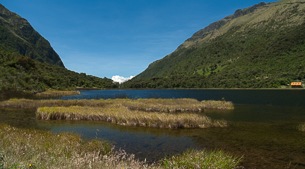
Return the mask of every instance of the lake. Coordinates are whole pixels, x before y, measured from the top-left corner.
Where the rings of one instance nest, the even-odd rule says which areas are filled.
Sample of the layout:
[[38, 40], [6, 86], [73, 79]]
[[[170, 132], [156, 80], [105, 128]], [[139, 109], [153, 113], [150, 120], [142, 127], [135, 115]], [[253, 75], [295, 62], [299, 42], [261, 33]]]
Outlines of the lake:
[[35, 119], [35, 112], [30, 110], [0, 109], [0, 122], [4, 122], [15, 126], [24, 127], [31, 127], [50, 130], [55, 133], [62, 132], [72, 132], [80, 134], [85, 139], [99, 138], [108, 140], [116, 146], [116, 149], [123, 149], [130, 153], [135, 154], [137, 158], [146, 159], [152, 162], [184, 151], [191, 148], [198, 149], [206, 149], [210, 150], [219, 149], [226, 151], [239, 156], [243, 156], [243, 165], [247, 168], [305, 168], [305, 133], [297, 130], [298, 125], [305, 122], [305, 90], [201, 90], [96, 90], [81, 91], [81, 95], [61, 97], [64, 99], [82, 99], [139, 98], [194, 98], [200, 100], [225, 100], [232, 101], [235, 105], [235, 110], [228, 112], [207, 112], [207, 115], [215, 119], [223, 119], [229, 121], [230, 126], [226, 128], [194, 129], [181, 129], [177, 130], [165, 129], [155, 129], [139, 127], [124, 127], [102, 122], [74, 121], [39, 121]]

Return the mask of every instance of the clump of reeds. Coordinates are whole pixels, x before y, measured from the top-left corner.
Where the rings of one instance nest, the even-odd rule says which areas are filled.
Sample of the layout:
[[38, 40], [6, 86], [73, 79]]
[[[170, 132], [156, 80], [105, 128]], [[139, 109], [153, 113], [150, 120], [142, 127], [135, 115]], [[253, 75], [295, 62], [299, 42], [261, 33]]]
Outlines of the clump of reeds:
[[304, 132], [305, 132], [305, 123], [298, 125], [298, 130]]
[[206, 169], [204, 168], [219, 169], [232, 169], [237, 167], [241, 160], [241, 158], [235, 157], [226, 153], [222, 151], [214, 151], [210, 152], [206, 151], [198, 151], [190, 150], [178, 156], [174, 156], [170, 158], [163, 160], [163, 167], [167, 169], [180, 168], [201, 168]]
[[41, 107], [37, 109], [36, 116], [38, 119], [45, 120], [96, 120], [109, 122], [120, 125], [129, 126], [141, 126], [145, 127], [166, 128], [197, 128], [220, 127], [227, 127], [227, 122], [223, 121], [212, 121], [208, 116], [201, 115], [194, 113], [182, 113], [176, 114], [166, 113], [154, 112], [132, 111], [125, 107], [116, 103], [115, 105], [108, 105], [104, 107], [82, 107], [78, 106], [64, 107]]
[[52, 90], [46, 90], [46, 91], [38, 93], [35, 94], [35, 97], [40, 98], [53, 98], [65, 96], [74, 95], [79, 95], [80, 93], [80, 91], [70, 90], [72, 91], [68, 91]]
[[29, 168], [62, 169], [69, 169], [73, 168], [82, 169], [92, 168], [99, 169], [114, 169], [121, 168], [144, 169], [179, 168], [236, 168], [240, 159], [222, 152], [223, 151], [206, 152], [208, 151], [189, 151], [180, 156], [165, 159], [150, 165], [144, 161], [137, 160], [134, 155], [130, 155], [123, 151], [115, 151], [109, 143], [99, 140], [84, 141], [77, 135], [67, 133], [55, 134], [45, 131], [41, 131], [30, 129], [20, 129], [6, 125], [0, 125], [0, 167], [5, 168]]

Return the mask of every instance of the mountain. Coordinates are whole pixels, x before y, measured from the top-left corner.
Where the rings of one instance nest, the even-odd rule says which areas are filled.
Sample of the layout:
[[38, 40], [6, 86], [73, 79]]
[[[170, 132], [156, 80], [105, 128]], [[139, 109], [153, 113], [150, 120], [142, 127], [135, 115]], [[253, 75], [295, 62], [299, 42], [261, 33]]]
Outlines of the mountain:
[[38, 61], [52, 64], [64, 67], [64, 65], [57, 53], [53, 49], [50, 45], [50, 43], [37, 32], [33, 28], [28, 22], [27, 20], [10, 11], [0, 4], [0, 45], [0, 49], [10, 50], [21, 54], [22, 55], [27, 56]]
[[32, 27], [27, 21], [16, 14], [10, 11], [0, 4], [0, 73], [0, 99], [3, 98], [1, 94], [6, 93], [10, 94], [13, 93], [28, 92], [33, 93], [43, 91], [47, 89], [75, 89], [76, 87], [89, 88], [109, 88], [116, 87], [111, 79], [94, 77], [83, 73], [76, 73], [65, 68], [63, 63], [57, 53], [53, 49], [48, 41], [45, 39], [36, 31]]
[[234, 14], [212, 24], [197, 32], [183, 43], [172, 53], [166, 56], [162, 59], [151, 63], [147, 69], [131, 80], [125, 83], [123, 87], [134, 88], [272, 88], [287, 87], [291, 81], [305, 81], [305, 0], [283, 0], [275, 3], [261, 3], [245, 9], [239, 9]]

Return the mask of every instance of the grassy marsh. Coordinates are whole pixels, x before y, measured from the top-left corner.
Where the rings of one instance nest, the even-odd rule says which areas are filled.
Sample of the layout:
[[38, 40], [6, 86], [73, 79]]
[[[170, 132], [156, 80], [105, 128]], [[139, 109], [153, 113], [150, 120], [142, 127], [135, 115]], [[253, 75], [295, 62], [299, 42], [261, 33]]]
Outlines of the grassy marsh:
[[150, 112], [167, 112], [171, 113], [182, 112], [204, 112], [204, 111], [209, 109], [224, 110], [230, 110], [234, 109], [234, 106], [232, 102], [222, 101], [200, 101], [193, 99], [137, 99], [139, 100], [126, 102], [122, 103], [131, 110], [136, 110]]
[[168, 112], [172, 113], [179, 112], [203, 112], [208, 109], [219, 110], [231, 110], [235, 108], [232, 102], [224, 101], [200, 101], [193, 99], [135, 99], [137, 100], [129, 99], [121, 99], [93, 100], [42, 100], [20, 99], [11, 99], [9, 100], [0, 102], [0, 107], [9, 108], [35, 108], [49, 106], [61, 106], [65, 107], [70, 106], [77, 106], [98, 107], [102, 107], [106, 105], [113, 104], [119, 104], [124, 106], [131, 110], [136, 110], [150, 112]]
[[35, 97], [40, 98], [53, 98], [64, 96], [74, 95], [78, 95], [81, 93], [78, 91], [68, 91], [52, 90], [46, 90], [46, 91], [38, 93], [35, 94]]
[[66, 106], [64, 107], [73, 106], [82, 106], [99, 107], [103, 107], [103, 106], [108, 103], [101, 101], [103, 100], [40, 100], [22, 99], [11, 99], [9, 100], [0, 102], [0, 107], [5, 108], [12, 108], [31, 109], [36, 109], [39, 107], [50, 106]]
[[36, 116], [38, 119], [45, 120], [97, 120], [109, 122], [120, 125], [127, 126], [141, 126], [145, 127], [166, 128], [197, 128], [220, 127], [226, 127], [228, 122], [222, 121], [215, 121], [206, 116], [194, 113], [183, 113], [175, 114], [159, 112], [155, 112], [133, 111], [119, 104], [115, 104], [113, 105], [108, 105], [104, 107], [82, 107], [78, 106], [64, 107], [41, 107], [37, 109]]
[[220, 127], [227, 127], [227, 121], [217, 120], [213, 120], [203, 114], [206, 110], [216, 109], [217, 110], [231, 110], [235, 108], [231, 102], [221, 101], [200, 101], [193, 99], [126, 99], [91, 100], [41, 100], [19, 99], [11, 99], [6, 101], [0, 102], [0, 107], [9, 108], [20, 108], [37, 109], [36, 114], [36, 118], [43, 120], [100, 120], [126, 126], [139, 126], [161, 128], [197, 128]]
[[[236, 168], [241, 159], [220, 151], [211, 152], [203, 151], [189, 151], [180, 156], [168, 158], [155, 163], [151, 164], [135, 159], [134, 155], [130, 155], [123, 151], [114, 151], [109, 143], [99, 140], [84, 141], [77, 135], [67, 133], [55, 134], [45, 131], [25, 129], [21, 129], [5, 125], [0, 125], [0, 167], [5, 168], [46, 168], [44, 169], [55, 168], [67, 169], [74, 168], [83, 169], [91, 168], [104, 169], [102, 168], [113, 169], [119, 168], [148, 169], [177, 168], [224, 168], [221, 166], [231, 166], [228, 168]], [[196, 157], [190, 161], [189, 161], [192, 157]]]

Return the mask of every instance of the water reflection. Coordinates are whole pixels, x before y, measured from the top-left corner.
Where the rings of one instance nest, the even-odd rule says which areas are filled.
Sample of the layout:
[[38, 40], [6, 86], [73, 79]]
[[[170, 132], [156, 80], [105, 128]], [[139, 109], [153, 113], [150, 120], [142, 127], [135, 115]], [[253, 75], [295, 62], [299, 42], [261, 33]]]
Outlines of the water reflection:
[[144, 160], [145, 159], [152, 162], [160, 159], [166, 156], [169, 156], [175, 154], [180, 153], [190, 148], [199, 148], [189, 136], [187, 130], [172, 130], [154, 129], [138, 127], [123, 127], [111, 124], [99, 122], [90, 122], [86, 121], [78, 122], [47, 121], [49, 122], [42, 121], [38, 124], [43, 128], [49, 128], [49, 130], [55, 133], [66, 132], [71, 132], [79, 134], [83, 137], [87, 139], [92, 139], [97, 138], [104, 139], [108, 140], [115, 145], [117, 149], [123, 149], [129, 153], [135, 154], [137, 158]]

